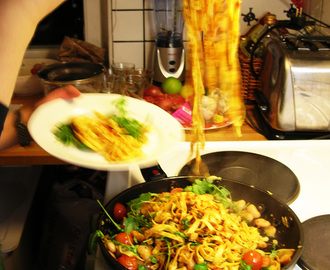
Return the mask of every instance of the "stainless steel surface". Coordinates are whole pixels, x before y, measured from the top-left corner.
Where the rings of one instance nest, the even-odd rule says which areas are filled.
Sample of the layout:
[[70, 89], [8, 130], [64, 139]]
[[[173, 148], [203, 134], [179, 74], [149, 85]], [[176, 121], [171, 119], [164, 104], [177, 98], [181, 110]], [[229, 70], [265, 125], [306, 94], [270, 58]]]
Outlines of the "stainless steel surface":
[[327, 40], [323, 41], [292, 37], [288, 37], [285, 41], [271, 37], [265, 38], [265, 48], [264, 69], [262, 75], [262, 92], [267, 102], [266, 109], [263, 110], [264, 116], [273, 128], [284, 131], [329, 131], [330, 109], [330, 44]]
[[101, 89], [105, 87], [105, 75], [103, 66], [99, 64], [86, 62], [78, 63], [80, 62], [71, 62], [69, 63], [61, 63], [50, 65], [44, 68], [38, 73], [38, 77], [40, 80], [44, 90], [45, 95], [46, 94], [57, 88], [67, 85], [73, 85], [79, 89], [83, 93], [97, 93], [101, 91]]
[[167, 48], [155, 47], [153, 67], [154, 75], [154, 81], [160, 83], [168, 77], [174, 77], [180, 80], [180, 81], [184, 81], [185, 59], [185, 51], [183, 47], [175, 48]]

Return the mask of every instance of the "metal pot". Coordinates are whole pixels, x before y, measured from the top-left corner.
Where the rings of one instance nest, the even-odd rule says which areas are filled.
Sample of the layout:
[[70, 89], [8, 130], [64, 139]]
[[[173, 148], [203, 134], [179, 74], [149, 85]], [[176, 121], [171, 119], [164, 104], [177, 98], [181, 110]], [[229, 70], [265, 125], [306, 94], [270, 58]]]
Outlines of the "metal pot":
[[80, 92], [85, 93], [98, 93], [104, 88], [105, 84], [105, 76], [104, 69], [103, 65], [95, 63], [83, 62], [69, 62], [67, 63], [61, 63], [50, 65], [44, 68], [38, 73], [38, 77], [42, 84], [45, 95], [57, 88], [67, 85], [74, 85]]
[[[303, 240], [303, 234], [301, 222], [292, 210], [288, 206], [277, 199], [273, 196], [257, 188], [239, 182], [228, 180], [221, 180], [218, 184], [228, 189], [231, 193], [233, 200], [237, 200], [242, 199], [257, 206], [264, 206], [265, 210], [262, 214], [263, 217], [277, 225], [277, 235], [276, 237], [281, 247], [297, 249], [292, 258], [292, 261], [283, 268], [284, 270], [293, 269], [302, 252]], [[113, 212], [114, 207], [117, 202], [124, 204], [131, 200], [136, 198], [142, 193], [150, 192], [159, 193], [169, 191], [174, 188], [179, 187], [183, 188], [192, 184], [193, 178], [184, 176], [179, 177], [173, 177], [151, 181], [134, 186], [122, 192], [109, 201], [109, 202], [105, 207], [110, 216]], [[103, 255], [110, 269], [126, 269], [111, 256], [100, 239], [99, 244]], [[106, 219], [105, 213], [102, 213], [97, 227], [104, 232], [110, 228], [105, 228], [106, 225], [101, 221]], [[282, 221], [285, 217], [288, 221], [289, 225], [287, 228]]]

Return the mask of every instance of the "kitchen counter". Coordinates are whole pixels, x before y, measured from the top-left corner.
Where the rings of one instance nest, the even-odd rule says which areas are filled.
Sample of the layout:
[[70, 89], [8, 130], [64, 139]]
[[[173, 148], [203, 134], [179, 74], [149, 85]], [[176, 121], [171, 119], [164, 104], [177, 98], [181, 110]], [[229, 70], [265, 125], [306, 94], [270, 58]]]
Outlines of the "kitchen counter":
[[[16, 145], [10, 148], [0, 152], [0, 165], [51, 165], [66, 164], [65, 162], [54, 157], [49, 154], [41, 148], [35, 142], [31, 142], [30, 146], [26, 147], [23, 147], [19, 145]], [[242, 127], [242, 132], [243, 136], [239, 137], [236, 135], [235, 130], [232, 126], [217, 129], [207, 130], [205, 133], [205, 140], [208, 141], [262, 141], [266, 140], [264, 136], [258, 133], [251, 128], [248, 124], [244, 123]], [[12, 104], [32, 105], [43, 96], [35, 96], [33, 97], [13, 97]], [[187, 130], [186, 133], [186, 141], [191, 141], [192, 135], [192, 131]]]

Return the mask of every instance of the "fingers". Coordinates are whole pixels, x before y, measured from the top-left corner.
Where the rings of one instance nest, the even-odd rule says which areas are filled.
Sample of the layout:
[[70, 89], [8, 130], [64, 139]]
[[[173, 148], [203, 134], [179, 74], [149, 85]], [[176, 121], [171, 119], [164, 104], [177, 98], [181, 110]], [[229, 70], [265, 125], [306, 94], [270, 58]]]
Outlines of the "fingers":
[[48, 94], [38, 102], [36, 103], [36, 107], [40, 106], [42, 104], [50, 101], [56, 99], [60, 98], [64, 99], [68, 99], [77, 97], [81, 95], [80, 91], [75, 87], [71, 85], [68, 85], [57, 89], [53, 91]]

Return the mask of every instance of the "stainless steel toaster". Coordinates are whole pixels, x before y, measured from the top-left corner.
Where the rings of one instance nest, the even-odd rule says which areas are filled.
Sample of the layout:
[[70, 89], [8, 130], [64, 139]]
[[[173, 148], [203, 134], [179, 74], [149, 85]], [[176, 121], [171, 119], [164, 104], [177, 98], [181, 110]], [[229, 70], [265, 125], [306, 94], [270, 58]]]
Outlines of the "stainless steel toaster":
[[284, 132], [330, 132], [330, 37], [310, 36], [297, 36], [289, 35], [285, 38], [271, 37], [265, 37], [263, 43], [264, 59], [263, 69], [260, 78], [262, 83], [261, 90], [257, 95], [257, 99], [258, 107], [264, 121], [268, 123], [272, 129]]

